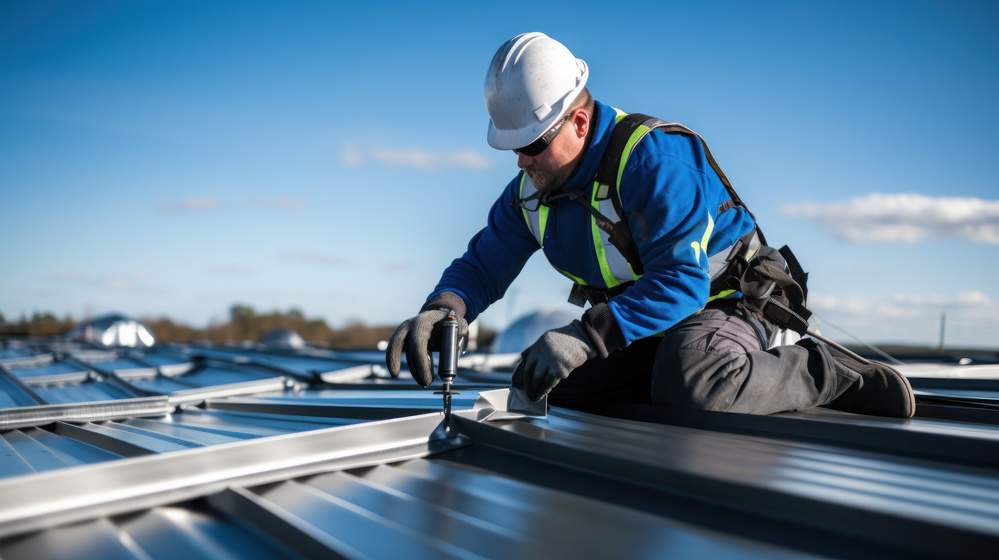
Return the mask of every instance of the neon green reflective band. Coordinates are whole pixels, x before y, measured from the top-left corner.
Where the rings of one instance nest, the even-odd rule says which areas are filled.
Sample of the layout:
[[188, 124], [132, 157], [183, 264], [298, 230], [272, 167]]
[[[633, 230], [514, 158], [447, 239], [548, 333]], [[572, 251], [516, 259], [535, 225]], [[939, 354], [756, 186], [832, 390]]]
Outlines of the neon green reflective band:
[[566, 271], [561, 269], [556, 268], [556, 270], [571, 280], [576, 283], [584, 286], [588, 285], [585, 280]]
[[[539, 212], [539, 230], [537, 233], [539, 241], [539, 245], [543, 248], [543, 241], [548, 219], [549, 208], [539, 203], [538, 214]], [[522, 172], [519, 188], [519, 196], [523, 199], [523, 193], [524, 183], [526, 179], [526, 172]], [[522, 207], [522, 213], [530, 231], [531, 228], [531, 221], [529, 213], [526, 209]]]
[[643, 137], [649, 133], [652, 129], [645, 125], [639, 125], [633, 132], [626, 143], [620, 160], [617, 178], [617, 184], [619, 196], [622, 188], [621, 182], [624, 170], [631, 153], [636, 145]]
[[[601, 274], [607, 288], [612, 288], [621, 283], [615, 277], [607, 261], [605, 249], [601, 235], [602, 231], [597, 224], [596, 217], [591, 215], [591, 227], [594, 246]], [[591, 204], [595, 209], [599, 210], [599, 203], [596, 199], [599, 184], [595, 182], [591, 197]]]
[[[523, 194], [524, 182], [526, 178], [526, 173], [522, 171], [518, 194], [520, 198], [523, 198]], [[530, 219], [529, 214], [526, 209], [522, 205], [521, 209], [524, 216], [525, 222], [530, 230]]]
[[544, 238], [548, 219], [549, 209], [548, 207], [539, 203], [539, 209], [538, 207], [539, 217], [539, 235], [540, 239], [539, 244], [543, 247]]
[[723, 290], [712, 296], [707, 299], [706, 303], [709, 303], [717, 299], [725, 298], [737, 292], [733, 289], [729, 289], [727, 290]]
[[[622, 161], [619, 168], [618, 181], [618, 189], [620, 189], [621, 170], [623, 170], [626, 161], [634, 145], [641, 138], [635, 139], [634, 136], [630, 138], [622, 154]], [[629, 114], [615, 107], [614, 106], [615, 116], [615, 124], [620, 122]], [[602, 274], [606, 280], [607, 274], [603, 270], [611, 270], [605, 258], [600, 260]], [[641, 277], [635, 273], [630, 262], [627, 264], [629, 273], [634, 281]], [[605, 254], [601, 242], [601, 247], [597, 250], [598, 255]], [[595, 184], [594, 189], [594, 198], [598, 192], [599, 186]], [[615, 278], [615, 285], [622, 283]], [[599, 210], [598, 204], [594, 202], [594, 207]], [[609, 283], [607, 287], [613, 287]], [[648, 127], [644, 127], [649, 131]], [[614, 273], [611, 273], [612, 278]]]
[[704, 233], [700, 241], [694, 241], [689, 244], [694, 251], [695, 259], [700, 264], [700, 255], [702, 251], [707, 259], [708, 257], [708, 244], [713, 231], [714, 223], [709, 211], [707, 215], [707, 225]]

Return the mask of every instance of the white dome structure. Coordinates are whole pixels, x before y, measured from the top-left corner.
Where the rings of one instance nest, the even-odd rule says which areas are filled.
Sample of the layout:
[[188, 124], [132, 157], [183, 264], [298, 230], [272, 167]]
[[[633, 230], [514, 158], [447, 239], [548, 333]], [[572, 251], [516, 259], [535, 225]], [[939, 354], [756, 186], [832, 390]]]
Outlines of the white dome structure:
[[563, 326], [578, 318], [577, 314], [564, 310], [542, 310], [527, 314], [516, 319], [495, 337], [490, 351], [495, 354], [510, 353], [519, 353], [533, 343], [546, 331]]
[[260, 343], [270, 348], [276, 349], [295, 350], [304, 348], [306, 344], [305, 340], [296, 332], [290, 329], [274, 329], [264, 334], [260, 339]]
[[155, 343], [155, 336], [143, 323], [119, 313], [111, 313], [80, 322], [71, 329], [67, 336], [72, 339], [108, 347], [152, 347]]

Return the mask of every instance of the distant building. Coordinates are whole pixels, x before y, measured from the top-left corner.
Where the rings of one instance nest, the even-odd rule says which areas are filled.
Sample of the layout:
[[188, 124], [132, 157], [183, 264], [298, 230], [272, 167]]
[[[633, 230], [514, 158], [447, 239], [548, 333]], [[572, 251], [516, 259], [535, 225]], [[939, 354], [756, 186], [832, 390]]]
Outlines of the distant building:
[[134, 319], [119, 313], [111, 313], [78, 323], [70, 331], [67, 336], [72, 339], [110, 347], [152, 347], [155, 343], [155, 337], [148, 327]]
[[296, 331], [289, 329], [274, 329], [264, 334], [260, 339], [260, 343], [272, 349], [287, 349], [294, 350], [303, 348], [307, 345], [305, 341]]

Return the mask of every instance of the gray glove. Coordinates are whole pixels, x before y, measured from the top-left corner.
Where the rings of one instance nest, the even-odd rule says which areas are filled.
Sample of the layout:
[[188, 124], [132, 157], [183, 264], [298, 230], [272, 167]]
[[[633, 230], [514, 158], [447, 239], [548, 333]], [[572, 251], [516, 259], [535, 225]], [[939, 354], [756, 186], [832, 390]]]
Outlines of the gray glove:
[[546, 395], [562, 380], [568, 377], [570, 373], [590, 359], [594, 358], [598, 355], [579, 320], [575, 320], [566, 326], [548, 331], [522, 353], [522, 358], [513, 375], [512, 384], [524, 390], [531, 401], [537, 401]]
[[[392, 377], [398, 377], [401, 365], [401, 354], [405, 351], [408, 368], [417, 383], [425, 387], [432, 383], [434, 374], [429, 353], [440, 349], [440, 330], [436, 327], [449, 313], [454, 308], [438, 307], [438, 300], [427, 304], [418, 315], [403, 322], [392, 335], [386, 353], [386, 364]], [[464, 312], [463, 305], [455, 305], [460, 309], [454, 309], [459, 321], [459, 336], [467, 336], [468, 325], [463, 316]]]

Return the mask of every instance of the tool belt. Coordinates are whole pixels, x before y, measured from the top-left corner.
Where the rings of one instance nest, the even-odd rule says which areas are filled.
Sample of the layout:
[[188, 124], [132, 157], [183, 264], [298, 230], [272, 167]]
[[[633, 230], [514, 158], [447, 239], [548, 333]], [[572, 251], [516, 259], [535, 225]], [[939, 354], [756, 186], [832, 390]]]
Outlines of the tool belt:
[[765, 320], [782, 329], [789, 329], [803, 335], [808, 330], [808, 320], [812, 313], [806, 307], [808, 274], [803, 270], [790, 248], [786, 245], [778, 249], [763, 245], [748, 259], [736, 258], [731, 260], [725, 270], [712, 284], [712, 291], [735, 290], [743, 295], [738, 305], [745, 311], [760, 320]]
[[[773, 325], [780, 329], [789, 329], [803, 335], [808, 330], [808, 320], [812, 313], [806, 307], [808, 273], [804, 271], [790, 248], [786, 245], [778, 249], [758, 244], [754, 231], [738, 241], [729, 252], [725, 266], [712, 280], [710, 293], [718, 294], [724, 291], [740, 292], [742, 297], [734, 302], [746, 315]], [[604, 303], [628, 289], [635, 282], [628, 282], [610, 289], [574, 284], [568, 301], [581, 306], [588, 301], [592, 306]], [[715, 300], [729, 302], [734, 300]]]

